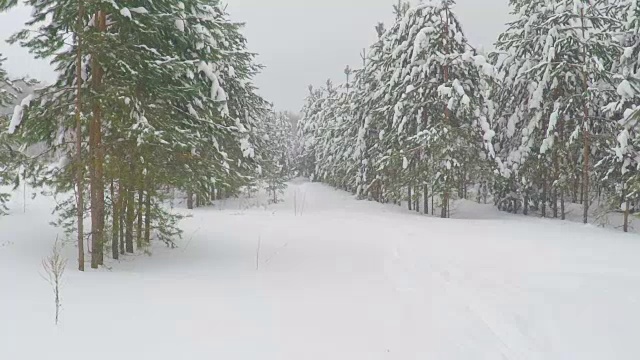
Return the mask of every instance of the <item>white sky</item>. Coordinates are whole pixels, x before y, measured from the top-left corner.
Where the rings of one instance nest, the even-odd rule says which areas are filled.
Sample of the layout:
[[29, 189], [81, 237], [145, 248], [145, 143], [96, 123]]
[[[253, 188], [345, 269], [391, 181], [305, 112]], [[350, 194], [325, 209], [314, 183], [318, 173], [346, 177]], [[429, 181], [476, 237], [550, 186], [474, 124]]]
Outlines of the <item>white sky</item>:
[[[282, 110], [298, 111], [302, 105], [309, 84], [322, 85], [329, 77], [338, 83], [344, 77], [343, 70], [347, 64], [356, 67], [361, 62], [359, 53], [376, 39], [374, 27], [379, 20], [388, 25], [393, 18], [392, 7], [398, 0], [227, 0], [232, 20], [246, 22], [245, 34], [248, 39], [250, 51], [259, 53], [258, 59], [266, 68], [256, 81], [262, 95]], [[466, 34], [473, 44], [490, 48], [508, 19], [508, 0], [457, 0], [456, 12], [461, 20]], [[54, 73], [46, 62], [34, 60], [26, 50], [0, 42], [0, 52], [6, 58], [5, 67], [13, 77], [27, 75], [50, 82], [54, 79]], [[0, 39], [4, 39], [20, 28], [31, 12], [23, 8], [14, 10], [7, 14], [0, 14]]]

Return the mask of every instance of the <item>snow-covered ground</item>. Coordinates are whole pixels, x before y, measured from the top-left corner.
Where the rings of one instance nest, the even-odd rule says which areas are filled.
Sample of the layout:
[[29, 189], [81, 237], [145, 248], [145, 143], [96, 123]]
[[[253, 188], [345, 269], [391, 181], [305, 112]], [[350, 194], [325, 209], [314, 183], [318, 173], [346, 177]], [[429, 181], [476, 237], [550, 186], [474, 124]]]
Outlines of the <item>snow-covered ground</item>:
[[317, 360], [394, 359], [558, 359], [640, 359], [640, 342], [636, 340], [640, 322], [640, 241], [639, 236], [572, 223], [507, 215], [488, 206], [466, 203], [456, 209], [458, 220], [445, 220], [421, 216], [393, 206], [354, 200], [349, 194], [321, 185], [298, 181], [290, 184], [283, 204], [264, 206], [265, 199], [228, 200], [214, 207], [196, 210], [183, 223], [185, 234], [177, 249], [154, 248], [152, 256], [141, 255], [109, 264], [110, 269], [82, 274], [75, 271], [72, 246], [67, 249], [69, 263], [62, 292], [63, 310], [59, 327], [53, 326], [53, 304], [51, 290], [41, 276], [41, 259], [48, 253], [57, 233], [49, 225], [51, 200], [41, 197], [27, 201], [27, 212], [22, 214], [21, 197], [15, 198], [16, 213], [0, 219], [0, 359], [206, 359]]

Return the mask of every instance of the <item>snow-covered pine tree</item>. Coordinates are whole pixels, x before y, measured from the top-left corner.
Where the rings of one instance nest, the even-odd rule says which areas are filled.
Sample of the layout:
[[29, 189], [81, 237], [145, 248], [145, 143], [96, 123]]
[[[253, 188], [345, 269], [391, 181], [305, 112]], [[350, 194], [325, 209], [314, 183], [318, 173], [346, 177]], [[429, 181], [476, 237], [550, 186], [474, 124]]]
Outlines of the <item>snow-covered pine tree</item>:
[[210, 23], [204, 24], [206, 31], [212, 34], [218, 34], [221, 38], [216, 40], [219, 51], [218, 58], [210, 60], [219, 79], [219, 84], [224, 90], [225, 104], [223, 114], [225, 118], [225, 128], [232, 136], [220, 136], [216, 141], [223, 153], [227, 154], [228, 160], [223, 167], [216, 166], [223, 171], [210, 180], [220, 197], [224, 192], [227, 197], [234, 194], [243, 186], [254, 185], [256, 180], [260, 178], [261, 161], [269, 161], [261, 155], [261, 149], [268, 145], [259, 135], [263, 121], [270, 110], [270, 105], [258, 93], [252, 79], [263, 67], [255, 63], [255, 54], [248, 51], [245, 38], [241, 32], [243, 25], [230, 20], [228, 15], [220, 5], [217, 0], [208, 5], [210, 12]]
[[320, 131], [319, 115], [326, 104], [327, 100], [327, 91], [323, 88], [315, 88], [309, 85], [309, 93], [301, 110], [301, 117], [296, 138], [297, 140], [297, 147], [298, 159], [297, 164], [300, 175], [308, 177], [313, 181], [316, 179], [316, 154], [319, 150], [317, 147]]
[[[199, 194], [209, 194], [215, 179], [240, 178], [241, 157], [231, 158], [241, 152], [243, 135], [237, 119], [230, 116], [228, 95], [222, 85], [225, 77], [246, 81], [252, 70], [251, 55], [247, 55], [237, 25], [231, 24], [218, 1], [155, 2], [141, 1], [125, 4], [87, 2], [83, 24], [82, 73], [85, 80], [82, 85], [82, 143], [86, 145], [84, 161], [72, 165], [86, 168], [90, 181], [92, 228], [92, 267], [102, 264], [102, 249], [107, 240], [105, 225], [107, 216], [111, 216], [113, 254], [134, 251], [134, 236], [139, 248], [149, 241], [152, 234], [171, 245], [171, 237], [179, 233], [174, 218], [161, 205], [165, 187], [192, 190]], [[21, 31], [12, 38], [42, 57], [52, 56], [60, 75], [57, 82], [39, 92], [21, 120], [20, 139], [26, 144], [45, 143], [50, 159], [63, 158], [57, 167], [35, 166], [30, 173], [41, 182], [46, 182], [62, 193], [73, 189], [76, 182], [68, 160], [73, 157], [69, 140], [75, 129], [74, 105], [75, 97], [75, 48], [64, 46], [64, 39], [69, 36], [78, 12], [74, 4], [58, 4], [52, 22], [43, 22], [52, 5], [50, 1], [26, 2], [35, 8], [30, 26], [41, 25], [38, 31]], [[73, 201], [61, 202], [61, 224], [66, 224], [67, 230], [73, 230], [73, 219], [64, 215], [73, 214]]]
[[12, 113], [21, 111], [22, 107], [18, 104], [15, 111], [11, 106], [16, 98], [14, 93], [19, 90], [9, 79], [7, 74], [3, 67], [4, 58], [0, 55], [0, 215], [3, 215], [8, 209], [6, 205], [9, 198], [9, 190], [8, 186], [16, 183], [17, 171], [20, 161], [20, 153], [14, 149], [13, 145], [9, 137], [9, 133], [14, 131], [10, 124]]
[[604, 117], [601, 108], [613, 96], [611, 69], [621, 49], [613, 42], [610, 31], [616, 27], [616, 20], [607, 14], [608, 2], [579, 0], [555, 1], [538, 0], [528, 1], [512, 0], [511, 4], [517, 20], [511, 23], [507, 31], [500, 36], [494, 56], [500, 76], [499, 87], [494, 93], [500, 112], [495, 122], [501, 171], [506, 180], [497, 201], [501, 202], [509, 192], [522, 199], [526, 211], [530, 205], [541, 210], [546, 217], [546, 205], [551, 204], [554, 216], [558, 216], [558, 203], [561, 207], [560, 212], [564, 216], [565, 196], [572, 194], [574, 202], [581, 201], [584, 206], [584, 222], [593, 193], [590, 186], [593, 158], [598, 158], [602, 155], [596, 143], [601, 134], [610, 132], [610, 122]]
[[447, 216], [450, 195], [455, 189], [460, 197], [465, 197], [468, 179], [477, 177], [488, 164], [485, 150], [490, 150], [492, 130], [485, 114], [491, 106], [485, 106], [486, 84], [480, 79], [483, 71], [493, 75], [493, 67], [466, 42], [459, 22], [451, 10], [454, 1], [429, 1], [412, 8], [408, 3], [400, 2], [393, 8], [397, 19], [387, 31], [381, 23], [376, 28], [379, 38], [363, 57], [363, 68], [346, 74], [354, 76], [354, 81], [335, 88], [331, 83], [317, 91], [312, 91], [304, 107], [299, 136], [305, 149], [302, 165], [318, 179], [340, 187], [353, 189], [360, 198], [369, 196], [380, 201], [408, 199], [410, 209], [419, 210], [420, 201], [426, 205], [429, 193], [437, 186], [444, 204], [441, 214]]
[[618, 99], [607, 106], [607, 114], [615, 119], [619, 119], [617, 133], [608, 134], [610, 153], [597, 163], [599, 180], [608, 192], [609, 203], [614, 210], [622, 210], [624, 214], [623, 229], [626, 233], [629, 229], [629, 216], [633, 206], [637, 206], [638, 194], [640, 190], [640, 128], [638, 106], [640, 102], [640, 39], [640, 2], [636, 0], [622, 0], [611, 3], [608, 12], [612, 18], [622, 19], [619, 34], [613, 37], [623, 49], [616, 71], [616, 88]]
[[[385, 95], [381, 91], [381, 78], [387, 71], [386, 53], [383, 51], [386, 39], [384, 25], [380, 23], [376, 27], [378, 39], [372, 46], [361, 54], [363, 61], [363, 68], [355, 71], [352, 95], [352, 104], [354, 109], [352, 117], [357, 123], [358, 130], [354, 154], [355, 166], [357, 167], [355, 184], [357, 196], [362, 199], [366, 197], [373, 198], [379, 201], [384, 201], [383, 178], [376, 164], [384, 157], [384, 147], [382, 141], [384, 137], [384, 129], [378, 130], [384, 120], [385, 112], [384, 103]], [[396, 6], [396, 15], [400, 16], [402, 9], [408, 7], [402, 3]]]
[[441, 194], [441, 217], [450, 216], [449, 205], [455, 189], [459, 189], [459, 195], [464, 196], [469, 168], [483, 163], [477, 160], [483, 158], [483, 132], [488, 126], [481, 127], [480, 110], [483, 102], [478, 64], [484, 65], [484, 57], [474, 52], [465, 39], [460, 22], [452, 11], [454, 1], [444, 0], [426, 2], [406, 10], [386, 33], [390, 78], [383, 75], [382, 93], [386, 94], [388, 118], [393, 120], [383, 129], [389, 149], [388, 158], [397, 160], [386, 166], [387, 170], [400, 175], [394, 183], [414, 188], [413, 196], [418, 197], [425, 184], [433, 183], [433, 188]]
[[261, 148], [261, 175], [260, 179], [266, 183], [266, 189], [270, 196], [269, 202], [276, 203], [280, 201], [279, 197], [286, 187], [286, 182], [290, 176], [291, 131], [291, 123], [287, 114], [282, 112], [276, 112], [271, 110], [261, 124], [260, 131], [260, 136], [265, 143], [264, 147]]
[[350, 188], [351, 182], [347, 170], [350, 166], [350, 147], [354, 144], [350, 139], [353, 134], [350, 130], [349, 125], [350, 112], [348, 100], [347, 86], [343, 85], [335, 86], [328, 80], [326, 87], [326, 98], [324, 104], [314, 120], [317, 124], [316, 131], [317, 148], [315, 161], [316, 165], [315, 173], [319, 176], [319, 180], [344, 189]]

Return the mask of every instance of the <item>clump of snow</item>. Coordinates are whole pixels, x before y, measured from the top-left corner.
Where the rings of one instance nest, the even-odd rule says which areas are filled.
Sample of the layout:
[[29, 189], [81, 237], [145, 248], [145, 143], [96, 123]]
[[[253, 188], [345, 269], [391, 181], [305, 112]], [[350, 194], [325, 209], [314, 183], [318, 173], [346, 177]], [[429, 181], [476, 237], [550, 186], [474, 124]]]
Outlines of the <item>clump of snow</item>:
[[131, 11], [127, 8], [125, 7], [120, 9], [120, 13], [121, 15], [126, 17], [130, 19], [132, 18], [132, 16]]
[[15, 106], [9, 125], [8, 132], [10, 134], [14, 134], [17, 127], [21, 124], [23, 117], [24, 109], [29, 106], [33, 99], [33, 95], [29, 95], [23, 99], [20, 104]]
[[180, 19], [176, 19], [175, 21], [175, 25], [178, 30], [182, 32], [186, 31], [185, 30], [185, 25], [184, 20]]
[[622, 97], [625, 99], [631, 99], [635, 96], [635, 92], [631, 84], [628, 80], [627, 81], [626, 79], [621, 82], [617, 88], [617, 93]]

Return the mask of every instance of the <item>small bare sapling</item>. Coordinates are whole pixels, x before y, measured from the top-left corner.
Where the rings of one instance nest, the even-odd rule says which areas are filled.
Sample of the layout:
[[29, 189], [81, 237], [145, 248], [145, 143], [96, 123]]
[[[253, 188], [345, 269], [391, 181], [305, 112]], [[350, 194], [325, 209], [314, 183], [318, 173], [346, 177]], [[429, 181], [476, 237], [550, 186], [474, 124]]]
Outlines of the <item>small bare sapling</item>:
[[62, 278], [66, 267], [67, 261], [61, 254], [61, 245], [57, 237], [51, 253], [51, 254], [42, 260], [42, 265], [45, 272], [44, 278], [51, 286], [54, 292], [55, 310], [55, 324], [58, 325], [61, 306], [61, 302], [60, 291]]

